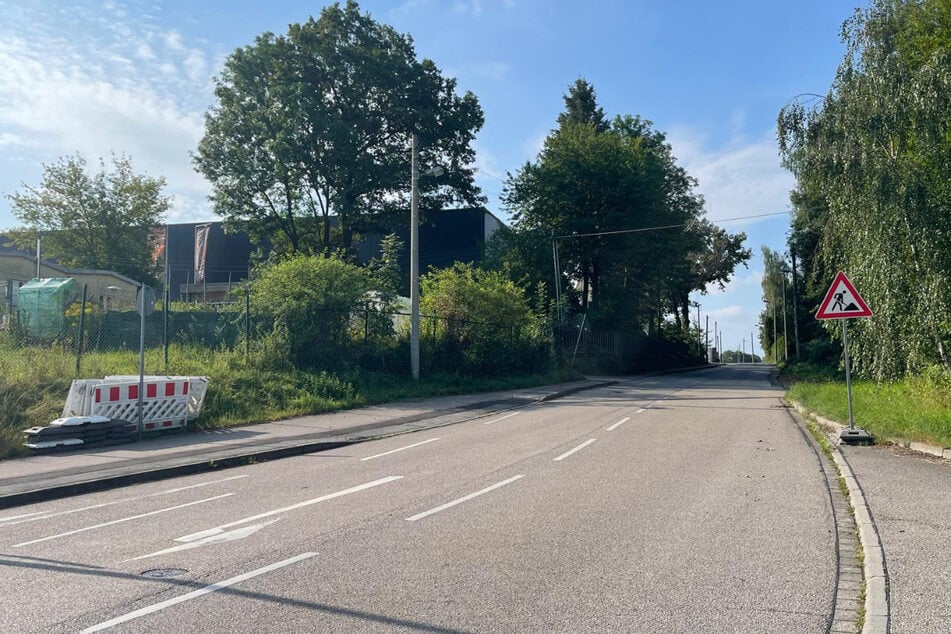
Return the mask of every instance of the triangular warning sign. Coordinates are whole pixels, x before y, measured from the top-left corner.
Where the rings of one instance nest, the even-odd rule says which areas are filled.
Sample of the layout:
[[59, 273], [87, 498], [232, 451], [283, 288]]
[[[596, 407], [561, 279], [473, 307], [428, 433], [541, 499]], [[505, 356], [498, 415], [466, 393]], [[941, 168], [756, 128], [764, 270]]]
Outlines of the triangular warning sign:
[[860, 317], [871, 317], [872, 313], [851, 282], [844, 273], [839, 271], [825, 296], [816, 315], [816, 319], [836, 319]]

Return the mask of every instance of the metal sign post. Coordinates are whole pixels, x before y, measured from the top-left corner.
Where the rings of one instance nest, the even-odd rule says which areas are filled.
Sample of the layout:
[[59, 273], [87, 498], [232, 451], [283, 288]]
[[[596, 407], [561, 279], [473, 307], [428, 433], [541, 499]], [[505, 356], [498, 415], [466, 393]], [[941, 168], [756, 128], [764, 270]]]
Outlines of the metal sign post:
[[843, 345], [844, 351], [846, 380], [848, 405], [849, 423], [850, 430], [855, 430], [851, 385], [850, 362], [848, 346], [847, 327], [848, 318], [841, 320], [842, 326]]
[[844, 272], [839, 272], [836, 276], [817, 312], [816, 318], [821, 320], [830, 319], [837, 319], [842, 321], [842, 334], [849, 418], [849, 427], [840, 433], [840, 439], [847, 443], [864, 443], [872, 441], [872, 437], [866, 430], [855, 427], [853, 403], [851, 384], [851, 372], [847, 328], [848, 319], [854, 317], [869, 317], [873, 314]]

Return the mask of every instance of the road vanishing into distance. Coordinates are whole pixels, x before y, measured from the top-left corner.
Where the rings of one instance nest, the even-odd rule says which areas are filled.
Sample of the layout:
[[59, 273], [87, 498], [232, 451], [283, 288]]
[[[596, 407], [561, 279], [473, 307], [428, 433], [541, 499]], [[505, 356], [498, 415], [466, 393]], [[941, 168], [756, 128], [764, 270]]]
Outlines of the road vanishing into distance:
[[768, 367], [742, 365], [657, 377], [622, 379], [617, 384], [445, 427], [358, 444], [331, 451], [25, 506], [0, 512], [1, 632], [306, 632], [329, 631], [475, 632], [696, 631], [824, 632], [830, 626], [836, 586], [836, 530], [827, 481], [814, 448], [781, 403], [782, 391], [767, 380]]

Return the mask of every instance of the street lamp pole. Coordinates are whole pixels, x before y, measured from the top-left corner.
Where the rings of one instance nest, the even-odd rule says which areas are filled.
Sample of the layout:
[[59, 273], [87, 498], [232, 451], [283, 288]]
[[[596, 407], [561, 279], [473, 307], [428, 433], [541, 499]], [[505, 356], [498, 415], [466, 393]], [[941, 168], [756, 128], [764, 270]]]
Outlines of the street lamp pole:
[[420, 371], [420, 349], [419, 296], [419, 249], [418, 184], [418, 142], [417, 135], [413, 133], [411, 143], [411, 212], [410, 243], [410, 272], [411, 330], [410, 338], [411, 356], [411, 371], [413, 379], [419, 379]]

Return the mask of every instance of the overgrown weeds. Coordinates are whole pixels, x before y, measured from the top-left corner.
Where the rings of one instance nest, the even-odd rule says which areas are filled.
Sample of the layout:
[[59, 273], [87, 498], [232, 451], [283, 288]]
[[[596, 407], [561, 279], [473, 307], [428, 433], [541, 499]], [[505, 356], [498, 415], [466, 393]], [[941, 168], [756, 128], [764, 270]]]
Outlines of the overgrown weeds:
[[[944, 447], [951, 447], [951, 374], [937, 365], [918, 375], [898, 381], [878, 383], [867, 380], [853, 380], [852, 386], [854, 415], [857, 426], [864, 428], [878, 438], [894, 437], [928, 443]], [[789, 387], [788, 397], [824, 417], [842, 422], [848, 422], [848, 405], [845, 381], [818, 369], [814, 371], [797, 363], [784, 369], [784, 376], [794, 378]]]
[[[253, 350], [249, 358], [239, 351], [174, 346], [169, 349], [169, 362], [166, 370], [162, 350], [147, 350], [145, 367], [148, 374], [200, 375], [209, 377], [209, 386], [201, 416], [191, 427], [199, 429], [221, 428], [344, 409], [385, 402], [443, 395], [518, 388], [566, 381], [579, 377], [574, 373], [565, 371], [503, 378], [475, 378], [449, 373], [427, 374], [418, 382], [402, 375], [354, 370], [338, 374], [297, 370], [286, 364], [274, 363], [272, 350]], [[0, 341], [0, 459], [27, 454], [22, 444], [22, 429], [47, 424], [60, 415], [75, 372], [75, 358], [57, 347], [13, 347]], [[138, 355], [135, 351], [86, 353], [82, 360], [81, 378], [98, 378], [110, 375], [133, 375], [138, 373]]]

